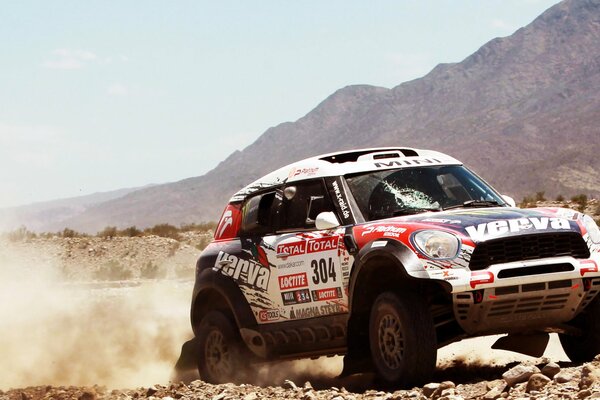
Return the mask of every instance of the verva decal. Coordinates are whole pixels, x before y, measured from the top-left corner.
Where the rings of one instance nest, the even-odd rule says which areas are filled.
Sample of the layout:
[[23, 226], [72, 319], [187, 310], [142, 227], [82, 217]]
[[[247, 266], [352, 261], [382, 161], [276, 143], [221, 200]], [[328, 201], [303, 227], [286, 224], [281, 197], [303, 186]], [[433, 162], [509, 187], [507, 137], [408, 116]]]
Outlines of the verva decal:
[[220, 272], [224, 275], [229, 276], [240, 285], [247, 285], [254, 289], [258, 289], [267, 292], [271, 274], [271, 269], [260, 264], [252, 260], [240, 258], [237, 256], [221, 251], [219, 253], [213, 269]]
[[514, 233], [526, 230], [571, 230], [569, 222], [566, 218], [531, 217], [530, 217], [528, 218], [522, 218], [507, 220], [501, 220], [484, 223], [479, 224], [475, 226], [469, 226], [464, 228], [473, 240], [481, 241], [489, 237], [500, 236], [509, 233]]

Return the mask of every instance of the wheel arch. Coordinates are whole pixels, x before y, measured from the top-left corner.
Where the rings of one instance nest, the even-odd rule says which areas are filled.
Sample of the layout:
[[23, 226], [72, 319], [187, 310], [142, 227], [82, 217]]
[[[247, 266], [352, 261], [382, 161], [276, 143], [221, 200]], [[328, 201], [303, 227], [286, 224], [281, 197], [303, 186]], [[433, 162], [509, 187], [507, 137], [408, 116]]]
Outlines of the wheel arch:
[[[430, 301], [438, 294], [451, 292], [450, 284], [443, 281], [430, 279], [421, 262], [412, 250], [402, 243], [392, 239], [379, 239], [364, 246], [356, 257], [349, 284], [348, 356], [349, 364], [355, 362], [362, 364], [359, 360], [363, 360], [370, 357], [368, 334], [370, 310], [378, 294], [384, 291], [400, 291], [405, 288], [418, 292], [423, 301]], [[348, 373], [354, 368], [349, 365]]]
[[197, 278], [194, 289], [190, 314], [191, 324], [195, 335], [197, 335], [197, 327], [202, 318], [211, 310], [217, 310], [222, 312], [232, 319], [235, 323], [238, 329], [245, 327], [250, 327], [256, 325], [256, 320], [249, 305], [239, 287], [229, 278], [209, 269], [204, 269]]

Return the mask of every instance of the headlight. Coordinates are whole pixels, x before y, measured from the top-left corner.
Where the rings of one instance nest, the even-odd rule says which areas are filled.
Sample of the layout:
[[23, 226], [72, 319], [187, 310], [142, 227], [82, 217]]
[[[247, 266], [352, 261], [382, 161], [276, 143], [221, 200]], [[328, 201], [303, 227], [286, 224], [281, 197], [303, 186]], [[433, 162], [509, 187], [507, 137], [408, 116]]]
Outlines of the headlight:
[[460, 242], [457, 237], [447, 232], [430, 230], [424, 230], [415, 233], [412, 238], [416, 248], [427, 257], [435, 259], [449, 259], [457, 257], [460, 247]]
[[600, 230], [597, 225], [593, 219], [593, 218], [588, 215], [584, 215], [583, 220], [584, 227], [585, 227], [592, 242], [596, 243], [600, 243]]

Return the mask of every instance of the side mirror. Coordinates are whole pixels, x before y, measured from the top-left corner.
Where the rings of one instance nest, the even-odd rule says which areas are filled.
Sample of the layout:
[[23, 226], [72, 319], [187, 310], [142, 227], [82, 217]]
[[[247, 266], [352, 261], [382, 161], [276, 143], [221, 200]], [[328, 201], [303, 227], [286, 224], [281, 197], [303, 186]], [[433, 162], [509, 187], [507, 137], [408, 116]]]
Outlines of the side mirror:
[[503, 200], [511, 207], [516, 207], [516, 203], [514, 199], [511, 197], [507, 195], [502, 195]]
[[315, 222], [315, 225], [318, 230], [325, 230], [335, 228], [341, 225], [340, 224], [336, 216], [333, 212], [322, 212], [317, 215]]

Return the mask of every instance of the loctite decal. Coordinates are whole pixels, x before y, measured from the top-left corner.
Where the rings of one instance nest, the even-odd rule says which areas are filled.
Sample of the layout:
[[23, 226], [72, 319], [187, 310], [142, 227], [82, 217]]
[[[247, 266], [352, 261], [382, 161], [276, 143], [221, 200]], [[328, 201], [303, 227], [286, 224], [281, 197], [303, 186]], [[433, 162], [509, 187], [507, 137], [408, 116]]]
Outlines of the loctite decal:
[[308, 286], [308, 281], [306, 273], [299, 273], [295, 274], [278, 276], [279, 286], [281, 290], [286, 290], [299, 288]]
[[311, 292], [313, 301], [317, 301], [332, 300], [342, 298], [342, 291], [340, 287], [334, 287], [332, 288], [314, 290]]

